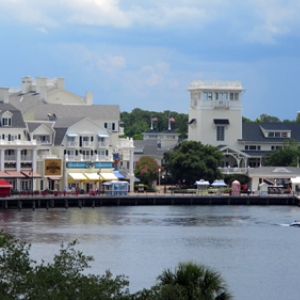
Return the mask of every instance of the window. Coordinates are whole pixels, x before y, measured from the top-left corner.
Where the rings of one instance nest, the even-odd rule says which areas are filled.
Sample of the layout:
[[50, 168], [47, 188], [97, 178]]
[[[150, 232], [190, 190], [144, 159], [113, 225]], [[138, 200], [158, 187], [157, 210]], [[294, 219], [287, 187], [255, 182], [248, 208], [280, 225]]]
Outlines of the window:
[[273, 151], [278, 149], [282, 149], [282, 146], [271, 146], [271, 150]]
[[218, 92], [220, 93], [215, 93], [215, 100], [227, 100], [227, 93], [226, 93]]
[[115, 123], [105, 123], [104, 126], [105, 128], [113, 131], [114, 129], [115, 131]]
[[203, 95], [203, 100], [212, 100], [212, 92], [204, 92]]
[[40, 182], [40, 189], [41, 191], [44, 190], [44, 182], [42, 179]]
[[230, 93], [230, 100], [239, 100], [239, 93]]
[[257, 151], [261, 150], [261, 146], [259, 145], [245, 145], [245, 150], [252, 150]]
[[289, 137], [289, 133], [287, 132], [275, 131], [275, 132], [273, 131], [269, 131], [271, 132], [267, 132], [267, 136], [269, 137], [282, 138], [287, 138]]
[[11, 117], [3, 117], [2, 120], [2, 126], [11, 127], [12, 123]]
[[217, 126], [216, 130], [217, 136], [216, 135], [217, 141], [224, 141], [225, 139], [225, 130], [224, 126]]

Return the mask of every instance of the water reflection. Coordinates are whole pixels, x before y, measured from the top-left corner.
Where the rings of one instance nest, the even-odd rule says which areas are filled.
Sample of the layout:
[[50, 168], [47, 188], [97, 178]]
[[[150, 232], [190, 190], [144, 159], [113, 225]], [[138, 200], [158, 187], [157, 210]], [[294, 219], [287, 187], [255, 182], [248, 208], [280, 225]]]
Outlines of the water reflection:
[[19, 238], [33, 244], [32, 253], [35, 259], [50, 259], [59, 248], [60, 243], [78, 239], [80, 243], [79, 247], [84, 253], [95, 256], [95, 262], [90, 272], [101, 273], [110, 268], [113, 274], [125, 274], [129, 276], [132, 290], [136, 290], [154, 285], [156, 276], [160, 274], [164, 268], [172, 268], [180, 261], [194, 261], [206, 264], [222, 272], [234, 294], [236, 299], [250, 300], [255, 299], [298, 299], [298, 273], [294, 263], [298, 261], [299, 238], [300, 228], [291, 228], [287, 226], [279, 226], [300, 218], [300, 211], [298, 207], [250, 207], [246, 206], [198, 207], [192, 206], [154, 207], [123, 207], [83, 208], [38, 210], [0, 210], [0, 225], [2, 229], [15, 235]]

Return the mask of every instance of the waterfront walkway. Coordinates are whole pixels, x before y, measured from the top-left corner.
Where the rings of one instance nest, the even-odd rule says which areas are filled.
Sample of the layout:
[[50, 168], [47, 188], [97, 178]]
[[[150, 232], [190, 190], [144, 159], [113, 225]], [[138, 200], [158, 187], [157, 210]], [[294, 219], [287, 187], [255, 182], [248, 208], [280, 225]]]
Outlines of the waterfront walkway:
[[41, 195], [31, 195], [31, 194], [0, 198], [0, 209], [16, 209], [29, 208], [33, 209], [42, 208], [47, 209], [59, 207], [62, 208], [77, 207], [82, 208], [87, 207], [116, 206], [130, 206], [141, 205], [145, 206], [162, 205], [280, 205], [299, 206], [299, 197], [292, 195], [282, 194], [261, 196], [254, 194], [249, 195], [243, 194], [240, 196], [233, 196], [226, 194], [218, 194], [198, 195], [194, 193], [146, 193], [129, 193], [129, 195], [123, 196], [92, 195], [86, 194], [63, 194], [51, 195], [47, 194]]

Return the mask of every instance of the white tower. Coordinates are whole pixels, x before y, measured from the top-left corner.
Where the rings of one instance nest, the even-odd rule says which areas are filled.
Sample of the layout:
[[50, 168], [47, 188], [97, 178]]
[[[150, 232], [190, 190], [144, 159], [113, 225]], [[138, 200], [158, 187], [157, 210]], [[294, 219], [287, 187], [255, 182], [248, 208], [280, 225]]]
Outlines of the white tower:
[[242, 94], [244, 90], [240, 82], [220, 81], [192, 81], [188, 90], [190, 94], [189, 123], [188, 132], [188, 140], [193, 141], [199, 141], [204, 145], [209, 144], [214, 146], [227, 145], [236, 148], [238, 147], [237, 141], [242, 138]]

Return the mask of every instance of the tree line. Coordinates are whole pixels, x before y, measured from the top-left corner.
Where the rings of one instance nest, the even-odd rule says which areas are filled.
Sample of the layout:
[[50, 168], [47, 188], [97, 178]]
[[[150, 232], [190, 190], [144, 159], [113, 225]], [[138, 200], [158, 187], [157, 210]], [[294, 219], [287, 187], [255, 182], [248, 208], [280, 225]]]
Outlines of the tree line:
[[174, 270], [166, 269], [157, 278], [157, 284], [148, 289], [143, 289], [131, 295], [129, 288], [129, 279], [123, 275], [113, 276], [109, 270], [103, 275], [86, 274], [86, 269], [90, 267], [89, 263], [95, 259], [91, 256], [87, 256], [75, 248], [79, 241], [73, 241], [66, 246], [62, 244], [59, 253], [54, 256], [52, 262], [47, 263], [43, 261], [39, 264], [30, 258], [30, 245], [22, 242], [13, 236], [0, 231], [0, 299], [7, 300], [15, 300], [19, 299], [36, 300], [125, 300], [228, 300], [233, 298], [219, 272], [209, 267], [192, 262], [180, 263]]
[[[159, 131], [159, 132], [163, 131], [168, 130], [168, 125], [169, 117], [174, 117], [172, 118], [176, 121], [171, 124], [172, 128], [175, 132], [180, 134], [179, 137], [183, 139], [187, 138], [188, 128], [188, 114], [180, 113], [173, 111], [168, 110], [161, 112], [149, 111], [136, 108], [129, 112], [123, 111], [120, 115], [120, 119], [124, 127], [124, 133], [126, 137], [134, 138], [132, 139], [137, 140], [143, 140], [142, 133], [150, 130], [151, 122], [151, 117], [157, 119], [157, 121], [153, 121], [153, 129]], [[300, 116], [297, 116], [295, 120], [286, 120], [281, 121], [278, 117], [265, 114], [261, 114], [260, 116], [254, 120], [249, 119], [243, 116], [241, 121], [246, 122], [291, 122], [289, 123], [295, 122], [300, 123]]]

